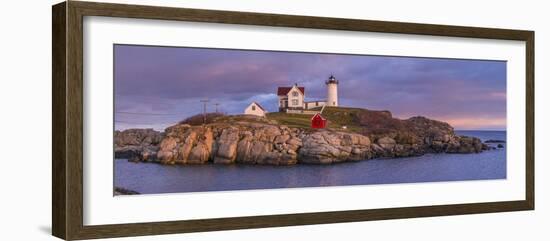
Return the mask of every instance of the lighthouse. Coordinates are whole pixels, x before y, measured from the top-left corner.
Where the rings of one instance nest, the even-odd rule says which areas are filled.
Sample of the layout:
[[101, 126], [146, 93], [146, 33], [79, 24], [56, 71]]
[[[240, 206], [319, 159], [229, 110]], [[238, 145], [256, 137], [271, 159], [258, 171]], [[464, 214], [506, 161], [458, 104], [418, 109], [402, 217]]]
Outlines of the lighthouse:
[[338, 106], [338, 81], [332, 74], [327, 81], [325, 83], [327, 86], [327, 100], [326, 105], [329, 106]]

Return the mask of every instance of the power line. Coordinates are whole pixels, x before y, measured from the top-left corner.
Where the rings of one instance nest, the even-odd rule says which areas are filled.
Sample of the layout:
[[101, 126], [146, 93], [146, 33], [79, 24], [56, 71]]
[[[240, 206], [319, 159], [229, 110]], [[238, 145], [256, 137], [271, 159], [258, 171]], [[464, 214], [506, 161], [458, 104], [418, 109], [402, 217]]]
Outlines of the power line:
[[140, 115], [157, 115], [161, 116], [170, 115], [186, 115], [182, 113], [146, 113], [132, 112], [116, 111], [115, 113], [119, 114], [123, 114]]
[[136, 122], [120, 121], [116, 120], [113, 122], [117, 123], [126, 124], [143, 125], [147, 125], [162, 124], [173, 124], [177, 122], [156, 122], [142, 123], [144, 122], [140, 123]]
[[203, 107], [203, 124], [206, 124], [206, 111], [207, 103], [211, 101], [207, 99], [204, 99], [199, 101], [202, 102], [204, 104]]

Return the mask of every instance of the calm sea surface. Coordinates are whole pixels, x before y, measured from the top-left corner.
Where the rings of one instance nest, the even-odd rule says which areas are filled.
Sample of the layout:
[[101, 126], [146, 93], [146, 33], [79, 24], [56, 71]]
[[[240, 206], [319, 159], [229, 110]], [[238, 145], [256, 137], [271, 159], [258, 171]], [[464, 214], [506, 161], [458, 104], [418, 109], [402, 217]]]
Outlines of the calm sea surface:
[[[260, 165], [192, 165], [183, 166], [173, 165], [164, 165], [145, 163], [131, 163], [124, 159], [115, 159], [115, 186], [133, 190], [144, 194], [236, 190], [306, 187], [353, 185], [407, 183], [470, 180], [506, 179], [506, 143], [504, 148], [488, 151], [478, 154], [428, 154], [418, 157], [391, 159], [376, 159], [365, 161], [325, 165], [264, 166]], [[506, 131], [455, 131], [459, 134], [478, 137], [484, 141], [488, 139], [506, 140]]]

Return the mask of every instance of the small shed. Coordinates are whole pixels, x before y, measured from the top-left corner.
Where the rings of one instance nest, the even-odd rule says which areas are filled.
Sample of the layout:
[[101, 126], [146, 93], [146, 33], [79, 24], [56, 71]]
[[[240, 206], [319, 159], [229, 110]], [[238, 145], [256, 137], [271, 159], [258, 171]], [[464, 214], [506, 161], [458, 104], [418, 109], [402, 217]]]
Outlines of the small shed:
[[250, 115], [254, 115], [262, 117], [266, 117], [265, 116], [267, 112], [260, 104], [256, 102], [253, 102], [244, 110], [244, 114]]
[[323, 118], [320, 113], [316, 113], [311, 119], [311, 128], [320, 129], [325, 128], [327, 123], [327, 119]]

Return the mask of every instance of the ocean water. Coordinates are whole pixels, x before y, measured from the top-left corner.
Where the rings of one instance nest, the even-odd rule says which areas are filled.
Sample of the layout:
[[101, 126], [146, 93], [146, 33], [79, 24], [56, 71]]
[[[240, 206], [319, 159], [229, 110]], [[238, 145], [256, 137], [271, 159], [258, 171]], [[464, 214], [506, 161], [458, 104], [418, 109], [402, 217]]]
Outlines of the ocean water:
[[[123, 159], [116, 159], [114, 163], [115, 172], [114, 181], [115, 186], [133, 190], [143, 194], [193, 192], [262, 189], [353, 185], [386, 184], [475, 180], [506, 179], [506, 143], [505, 147], [476, 154], [428, 154], [417, 157], [386, 159], [378, 159], [329, 165], [303, 165], [281, 166], [245, 165], [162, 165], [150, 163], [133, 163]], [[484, 141], [490, 139], [506, 140], [506, 131], [456, 131], [457, 134], [477, 137]]]

